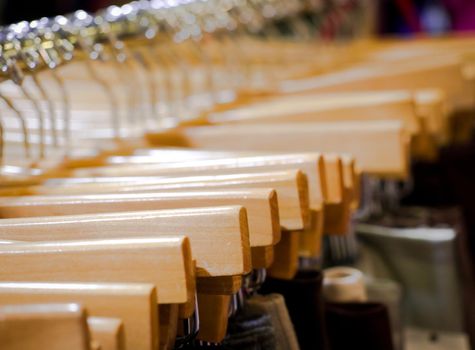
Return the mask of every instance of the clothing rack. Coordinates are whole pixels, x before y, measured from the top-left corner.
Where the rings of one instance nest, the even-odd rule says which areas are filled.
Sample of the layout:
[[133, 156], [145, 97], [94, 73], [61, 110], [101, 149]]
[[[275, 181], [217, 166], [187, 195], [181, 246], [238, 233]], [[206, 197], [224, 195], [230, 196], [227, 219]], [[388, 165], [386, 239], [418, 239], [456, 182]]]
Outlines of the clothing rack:
[[[462, 350], [475, 340], [470, 298], [473, 276], [470, 245], [457, 243], [467, 238], [457, 208], [435, 210], [417, 196], [435, 180], [417, 170], [418, 163], [443, 168], [444, 150], [468, 144], [475, 105], [472, 36], [403, 41], [368, 39], [366, 32], [367, 1], [257, 0], [155, 0], [110, 7], [92, 15], [80, 10], [72, 14], [9, 25], [0, 30], [0, 157], [0, 341], [7, 349], [138, 350], [215, 348], [248, 349], [400, 349], [456, 341]], [[460, 195], [466, 182], [452, 180], [428, 191], [441, 197], [448, 186]], [[445, 171], [463, 180], [456, 165]]]

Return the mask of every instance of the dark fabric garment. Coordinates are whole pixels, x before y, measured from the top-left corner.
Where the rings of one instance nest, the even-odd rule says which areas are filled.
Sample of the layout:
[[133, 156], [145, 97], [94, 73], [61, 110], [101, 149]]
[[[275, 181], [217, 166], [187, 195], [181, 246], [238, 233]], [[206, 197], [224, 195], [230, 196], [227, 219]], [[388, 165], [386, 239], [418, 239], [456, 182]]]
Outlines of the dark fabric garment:
[[275, 332], [271, 322], [271, 316], [265, 313], [261, 313], [244, 308], [235, 315], [229, 319], [228, 326], [228, 331], [226, 336], [222, 343], [218, 344], [213, 344], [202, 342], [195, 340], [180, 348], [184, 350], [200, 349], [229, 350], [276, 350], [276, 341]]
[[324, 308], [322, 290], [323, 274], [319, 271], [299, 271], [294, 279], [290, 280], [285, 280], [270, 278], [267, 279], [259, 291], [262, 294], [278, 293], [283, 295], [288, 311], [296, 332], [299, 345], [302, 350], [311, 349], [323, 350], [328, 349], [328, 343], [326, 337], [326, 331], [324, 315]]
[[274, 350], [276, 347], [276, 339], [274, 329], [272, 325], [270, 315], [264, 313], [250, 312], [245, 308], [229, 320], [228, 327], [228, 333], [222, 343], [222, 349], [235, 349], [258, 350]]
[[325, 313], [327, 325], [330, 348], [334, 350], [362, 349], [369, 350], [393, 350], [392, 336], [387, 308], [383, 304], [375, 303], [327, 303], [325, 306]]

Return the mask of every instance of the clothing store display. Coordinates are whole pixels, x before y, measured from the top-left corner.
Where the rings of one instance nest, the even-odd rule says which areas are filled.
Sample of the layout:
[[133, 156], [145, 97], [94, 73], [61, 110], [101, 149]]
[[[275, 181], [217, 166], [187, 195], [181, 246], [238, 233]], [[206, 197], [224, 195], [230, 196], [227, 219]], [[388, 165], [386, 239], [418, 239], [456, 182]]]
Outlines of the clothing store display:
[[393, 344], [389, 318], [386, 306], [378, 303], [326, 303], [325, 307], [325, 311], [330, 348], [335, 350], [352, 349], [350, 348], [361, 349], [376, 350], [385, 349], [390, 350], [394, 349]]
[[274, 331], [276, 339], [275, 350], [298, 350], [299, 347], [294, 328], [289, 315], [283, 296], [278, 294], [269, 294], [267, 295], [255, 295], [246, 301], [246, 307], [250, 312], [254, 311], [265, 313], [269, 315]]
[[263, 295], [275, 293], [283, 295], [290, 317], [295, 329], [299, 345], [301, 349], [327, 349], [326, 328], [324, 316], [324, 306], [322, 292], [323, 274], [318, 271], [299, 271], [293, 280], [284, 280], [271, 278], [267, 278], [259, 291]]
[[[21, 350], [24, 343], [37, 350], [418, 350], [433, 349], [468, 350], [469, 342], [475, 350], [475, 35], [379, 39], [371, 35], [378, 15], [377, 3], [369, 0], [183, 0], [123, 1], [90, 0], [52, 6], [52, 1], [38, 2], [27, 8], [8, 0], [3, 15], [24, 20], [1, 27], [0, 41], [0, 350]], [[441, 31], [452, 26], [444, 9], [451, 8], [454, 28], [463, 29], [471, 15], [468, 2], [399, 0], [382, 2], [400, 12], [406, 29]], [[51, 17], [32, 20], [37, 12]], [[70, 328], [57, 320], [70, 319]]]

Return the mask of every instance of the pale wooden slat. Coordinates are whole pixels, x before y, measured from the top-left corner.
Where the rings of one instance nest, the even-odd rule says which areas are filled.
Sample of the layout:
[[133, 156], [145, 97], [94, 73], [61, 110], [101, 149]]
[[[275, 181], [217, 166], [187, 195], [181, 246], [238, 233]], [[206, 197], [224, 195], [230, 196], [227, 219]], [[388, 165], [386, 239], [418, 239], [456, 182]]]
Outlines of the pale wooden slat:
[[[65, 216], [6, 219], [0, 220], [0, 239], [5, 240], [15, 239], [21, 241], [55, 241], [143, 237], [155, 237], [186, 234], [190, 240], [193, 256], [197, 264], [197, 276], [205, 277], [210, 276], [228, 276], [249, 273], [251, 266], [249, 236], [246, 211], [241, 207], [210, 207], [208, 208], [177, 209], [150, 211], [111, 213]], [[214, 245], [215, 249], [210, 249], [210, 245]]]
[[90, 338], [86, 322], [87, 318], [86, 312], [80, 305], [74, 304], [29, 304], [25, 305], [0, 306], [0, 342], [2, 350], [62, 350], [66, 349], [75, 350], [90, 350]]
[[88, 283], [11, 282], [0, 282], [0, 305], [35, 303], [79, 303], [87, 308], [89, 316], [117, 318], [123, 320], [127, 349], [146, 350], [157, 350], [159, 345], [157, 295], [155, 286], [151, 284]]
[[302, 152], [347, 153], [353, 155], [363, 171], [374, 175], [404, 178], [408, 175], [409, 138], [401, 122], [395, 121], [360, 121], [358, 122], [327, 122], [233, 125], [225, 125], [205, 127], [190, 127], [168, 133], [151, 135], [149, 140], [158, 145], [183, 146], [198, 148], [243, 151]]
[[279, 214], [281, 225], [284, 229], [302, 229], [308, 224], [309, 196], [307, 176], [299, 170], [290, 170], [282, 171], [258, 173], [243, 173], [216, 175], [165, 178], [161, 177], [129, 177], [120, 182], [120, 178], [111, 178], [111, 182], [102, 181], [98, 183], [73, 183], [74, 179], [70, 182], [54, 183], [46, 183], [42, 185], [26, 187], [27, 186], [0, 189], [0, 196], [41, 195], [53, 195], [99, 193], [137, 193], [175, 191], [196, 191], [253, 188], [273, 188], [277, 193], [279, 200]]
[[274, 190], [260, 189], [244, 189], [242, 190], [231, 190], [199, 192], [176, 192], [129, 194], [113, 194], [62, 196], [35, 196], [11, 198], [0, 198], [0, 216], [4, 218], [66, 215], [77, 214], [166, 209], [230, 205], [243, 205], [246, 209], [248, 215], [250, 246], [259, 246], [272, 245], [280, 239], [280, 229], [277, 197]]
[[151, 283], [158, 287], [157, 293], [159, 302], [164, 304], [175, 303], [179, 304], [194, 300], [195, 286], [194, 266], [192, 261], [190, 244], [187, 237], [174, 237], [122, 239], [18, 243], [0, 246], [0, 281], [77, 282], [128, 282]]
[[123, 325], [121, 320], [115, 318], [93, 317], [88, 317], [87, 322], [91, 336], [92, 340], [100, 345], [101, 350], [125, 350], [125, 337]]

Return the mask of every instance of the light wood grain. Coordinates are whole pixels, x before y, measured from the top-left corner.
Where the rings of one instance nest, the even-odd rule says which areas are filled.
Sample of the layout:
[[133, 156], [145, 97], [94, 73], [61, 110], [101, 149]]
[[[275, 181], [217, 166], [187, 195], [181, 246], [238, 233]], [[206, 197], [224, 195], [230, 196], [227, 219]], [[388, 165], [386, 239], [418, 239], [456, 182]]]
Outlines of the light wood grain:
[[[437, 87], [442, 89], [446, 93], [450, 110], [471, 108], [474, 104], [473, 94], [467, 94], [466, 91], [473, 91], [473, 79], [464, 68], [465, 65], [459, 57], [446, 52], [442, 55], [440, 51], [425, 58], [405, 59], [400, 58], [388, 60], [371, 60], [360, 62], [342, 70], [285, 83], [281, 87], [286, 93], [311, 92], [372, 91], [377, 90], [381, 91], [399, 89], [421, 89]], [[383, 50], [379, 52], [380, 58], [387, 54]]]
[[291, 280], [297, 272], [298, 268], [299, 246], [299, 236], [300, 232], [296, 231], [290, 231], [286, 232], [283, 232], [281, 241], [274, 247], [274, 262], [268, 270], [268, 275], [275, 278]]
[[412, 135], [417, 134], [420, 129], [420, 123], [417, 117], [415, 107], [414, 94], [408, 90], [400, 90], [378, 91], [371, 91], [355, 92], [345, 91], [337, 93], [313, 93], [284, 96], [271, 97], [263, 101], [244, 105], [232, 110], [220, 113], [213, 113], [206, 118], [212, 124], [220, 124], [237, 123], [241, 124], [290, 122], [294, 123], [303, 122], [367, 120], [397, 120], [402, 121], [407, 131]]
[[146, 350], [157, 350], [159, 345], [158, 308], [158, 300], [155, 286], [151, 284], [85, 283], [14, 282], [0, 282], [0, 305], [36, 303], [46, 304], [51, 303], [79, 303], [87, 308], [89, 316], [117, 318], [123, 321], [126, 338], [127, 349]]
[[65, 215], [95, 213], [150, 210], [212, 206], [241, 205], [245, 207], [248, 215], [250, 246], [259, 246], [272, 245], [280, 239], [280, 229], [277, 196], [274, 190], [260, 189], [241, 190], [232, 190], [197, 192], [176, 192], [129, 194], [72, 195], [68, 196], [29, 196], [13, 198], [0, 198], [0, 217], [5, 218]]
[[257, 247], [251, 250], [253, 266], [257, 269], [262, 268], [269, 268], [272, 264], [274, 260], [274, 246], [271, 246], [267, 247]]
[[325, 205], [324, 225], [323, 230], [325, 234], [346, 234], [348, 230], [349, 225], [351, 198], [351, 194], [353, 181], [350, 179], [351, 175], [351, 170], [347, 169], [346, 172], [350, 174], [345, 174], [342, 157], [340, 156], [327, 154], [325, 157], [325, 169], [327, 172], [327, 178], [333, 176], [332, 186], [328, 186], [329, 190], [329, 197], [335, 199], [332, 201], [328, 201]]
[[175, 303], [182, 304], [194, 299], [195, 289], [195, 278], [189, 242], [186, 237], [173, 237], [95, 240], [41, 242], [29, 243], [18, 243], [0, 246], [0, 280], [5, 281], [71, 282], [128, 282], [151, 283], [158, 287], [157, 293], [159, 302], [164, 304]]
[[200, 331], [198, 334], [197, 339], [210, 342], [221, 342], [224, 338], [226, 334], [228, 321], [229, 307], [231, 296], [227, 295], [212, 295], [198, 294], [198, 303], [200, 310]]
[[307, 176], [299, 170], [284, 171], [256, 173], [244, 173], [217, 175], [181, 177], [166, 178], [162, 177], [135, 177], [122, 178], [112, 178], [110, 183], [103, 180], [99, 183], [73, 183], [74, 179], [69, 182], [45, 184], [37, 186], [8, 188], [0, 189], [0, 196], [39, 195], [49, 195], [115, 193], [138, 193], [176, 191], [197, 191], [251, 188], [273, 188], [277, 193], [279, 200], [279, 214], [281, 225], [284, 229], [302, 229], [308, 224], [309, 196]]
[[114, 238], [155, 237], [186, 234], [190, 240], [193, 256], [197, 263], [197, 276], [228, 276], [248, 273], [251, 268], [251, 262], [246, 210], [241, 207], [208, 207], [204, 208], [178, 209], [81, 215], [8, 219], [0, 220], [0, 240], [7, 240], [13, 239], [33, 242], [38, 241], [103, 239]]
[[[201, 152], [199, 160], [192, 160], [197, 151], [190, 149], [185, 155], [181, 154], [183, 158], [189, 157], [190, 159], [177, 162], [160, 162], [160, 154], [167, 154], [166, 150], [161, 150], [156, 153], [145, 163], [134, 164], [127, 163], [116, 165], [73, 170], [72, 174], [76, 177], [108, 177], [147, 176], [174, 177], [211, 175], [264, 173], [277, 171], [300, 170], [307, 176], [308, 182], [310, 206], [316, 208], [320, 208], [325, 198], [325, 188], [321, 178], [323, 174], [323, 162], [322, 155], [314, 152], [297, 154], [284, 151], [284, 154], [276, 154], [249, 152], [234, 152], [226, 157], [219, 152]], [[71, 184], [76, 181], [73, 179], [65, 179], [60, 182]], [[96, 181], [103, 182], [98, 178]], [[266, 151], [275, 151], [271, 149]], [[209, 157], [209, 159], [202, 158]]]
[[91, 336], [92, 340], [96, 342], [100, 345], [101, 350], [125, 350], [125, 337], [123, 325], [121, 320], [113, 318], [93, 317], [88, 317], [87, 322]]
[[25, 305], [0, 306], [0, 343], [3, 350], [62, 350], [66, 349], [77, 350], [90, 350], [90, 337], [86, 321], [87, 317], [86, 311], [79, 305], [75, 304], [29, 304]]
[[238, 275], [234, 276], [219, 277], [201, 278], [197, 278], [197, 291], [202, 294], [225, 295], [229, 295], [234, 294], [238, 292], [242, 285], [242, 275]]
[[311, 223], [308, 229], [303, 230], [299, 234], [299, 256], [306, 258], [321, 258], [322, 254], [323, 237], [325, 217], [324, 218], [325, 210], [317, 211], [311, 210]]
[[179, 316], [179, 312], [177, 304], [168, 304], [160, 307], [159, 311], [160, 327], [160, 343], [159, 350], [170, 350], [174, 348], [177, 332]]
[[360, 121], [358, 122], [328, 122], [294, 123], [240, 125], [223, 125], [207, 127], [191, 127], [150, 136], [150, 141], [157, 145], [182, 146], [206, 149], [216, 149], [242, 151], [301, 152], [344, 153], [352, 154], [363, 171], [374, 175], [401, 178], [405, 178], [408, 172], [409, 148], [409, 136], [404, 130], [402, 123], [397, 121]]

